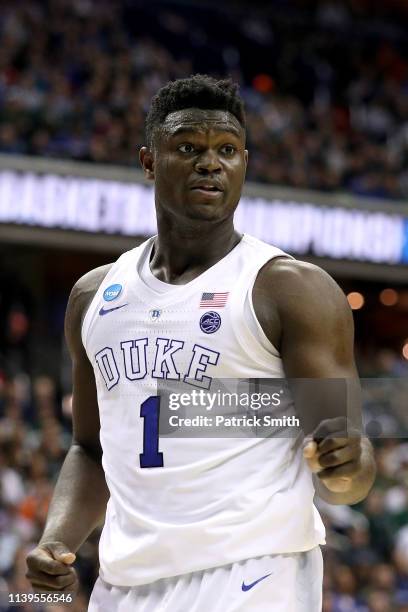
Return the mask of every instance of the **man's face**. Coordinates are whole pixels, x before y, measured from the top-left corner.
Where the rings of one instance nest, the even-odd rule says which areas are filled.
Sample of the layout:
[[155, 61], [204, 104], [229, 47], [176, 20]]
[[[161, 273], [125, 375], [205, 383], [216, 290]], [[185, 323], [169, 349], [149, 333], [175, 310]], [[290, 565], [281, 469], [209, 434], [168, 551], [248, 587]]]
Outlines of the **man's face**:
[[174, 112], [168, 115], [160, 129], [156, 132], [154, 151], [141, 150], [141, 161], [148, 178], [155, 180], [156, 203], [160, 209], [181, 218], [214, 221], [220, 221], [232, 215], [239, 201], [245, 176], [248, 154], [245, 148], [245, 132], [236, 117], [227, 111], [213, 110], [204, 110], [192, 108]]

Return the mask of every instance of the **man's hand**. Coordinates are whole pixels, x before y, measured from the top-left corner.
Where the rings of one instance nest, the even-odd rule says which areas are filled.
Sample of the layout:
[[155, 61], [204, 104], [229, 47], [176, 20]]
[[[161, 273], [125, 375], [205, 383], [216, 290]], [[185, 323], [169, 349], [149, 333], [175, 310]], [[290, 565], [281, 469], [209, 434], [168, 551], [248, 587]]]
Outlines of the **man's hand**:
[[353, 479], [360, 473], [362, 467], [361, 462], [362, 449], [360, 432], [351, 428], [344, 417], [339, 417], [322, 421], [310, 437], [306, 438], [303, 453], [311, 471], [316, 474], [329, 490], [335, 493], [342, 493], [347, 491], [351, 488]]
[[78, 582], [76, 572], [71, 566], [76, 557], [62, 542], [50, 542], [41, 544], [28, 554], [27, 559], [28, 570], [25, 577], [32, 583], [34, 591], [39, 592], [48, 591], [69, 592], [75, 592], [78, 586]]

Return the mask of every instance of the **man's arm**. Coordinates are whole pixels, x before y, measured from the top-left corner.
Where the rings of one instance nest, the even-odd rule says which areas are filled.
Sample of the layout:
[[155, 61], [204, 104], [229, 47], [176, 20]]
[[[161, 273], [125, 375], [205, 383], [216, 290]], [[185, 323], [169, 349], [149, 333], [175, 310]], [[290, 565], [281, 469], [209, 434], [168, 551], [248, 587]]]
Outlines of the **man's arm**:
[[[302, 262], [281, 258], [269, 262], [260, 272], [256, 281], [253, 294], [255, 312], [267, 336], [280, 351], [286, 376], [291, 379], [298, 379], [294, 386], [298, 389], [298, 398], [295, 392], [295, 404], [313, 426], [305, 432], [309, 434], [304, 450], [304, 455], [313, 473], [317, 493], [325, 500], [334, 504], [353, 504], [365, 498], [374, 482], [375, 468], [372, 446], [366, 438], [361, 438], [361, 412], [360, 389], [353, 354], [354, 331], [351, 311], [343, 293], [331, 277], [318, 267]], [[306, 379], [320, 379], [315, 382]]]
[[65, 320], [65, 335], [72, 360], [73, 372], [73, 442], [61, 469], [50, 506], [44, 532], [38, 545], [27, 557], [28, 572], [27, 577], [36, 590], [74, 590], [76, 581], [75, 571], [68, 566], [75, 560], [75, 553], [90, 534], [103, 520], [109, 495], [101, 462], [102, 454], [99, 437], [100, 422], [94, 373], [82, 343], [81, 332], [83, 317], [99, 285], [107, 273], [110, 266], [104, 266], [89, 273], [80, 279], [73, 288], [68, 303]]

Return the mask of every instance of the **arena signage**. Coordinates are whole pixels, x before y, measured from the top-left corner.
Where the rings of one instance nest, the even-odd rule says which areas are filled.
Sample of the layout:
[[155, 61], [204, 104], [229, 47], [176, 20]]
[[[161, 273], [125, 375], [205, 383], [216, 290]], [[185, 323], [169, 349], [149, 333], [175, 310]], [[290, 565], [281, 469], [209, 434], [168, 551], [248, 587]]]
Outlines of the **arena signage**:
[[[78, 177], [4, 170], [0, 172], [0, 222], [41, 227], [65, 229], [98, 233], [141, 236], [154, 234], [156, 230], [153, 189], [140, 183], [130, 183]], [[311, 203], [243, 197], [236, 215], [237, 228], [295, 254], [306, 254], [330, 258], [393, 264], [408, 262], [408, 219], [401, 215], [320, 205]]]

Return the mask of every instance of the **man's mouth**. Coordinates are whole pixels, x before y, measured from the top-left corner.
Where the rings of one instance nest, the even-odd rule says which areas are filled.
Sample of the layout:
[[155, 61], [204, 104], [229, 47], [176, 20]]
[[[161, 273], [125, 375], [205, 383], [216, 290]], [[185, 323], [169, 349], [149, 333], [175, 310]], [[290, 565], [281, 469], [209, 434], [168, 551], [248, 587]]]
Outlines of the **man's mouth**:
[[202, 184], [194, 185], [191, 189], [195, 191], [198, 191], [208, 193], [218, 193], [223, 192], [221, 191], [223, 190], [216, 185], [210, 184], [206, 184]]

